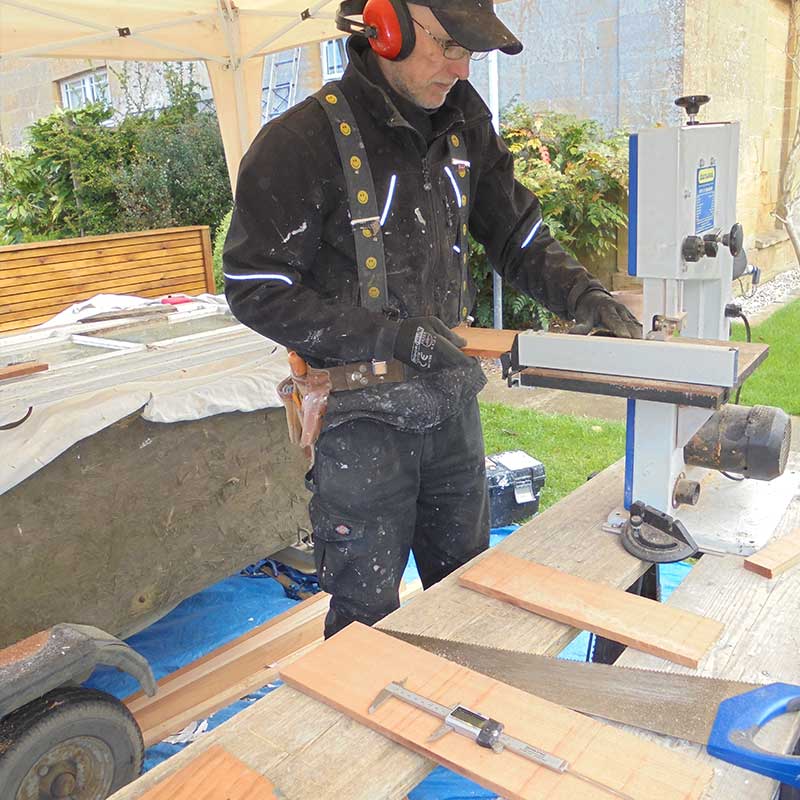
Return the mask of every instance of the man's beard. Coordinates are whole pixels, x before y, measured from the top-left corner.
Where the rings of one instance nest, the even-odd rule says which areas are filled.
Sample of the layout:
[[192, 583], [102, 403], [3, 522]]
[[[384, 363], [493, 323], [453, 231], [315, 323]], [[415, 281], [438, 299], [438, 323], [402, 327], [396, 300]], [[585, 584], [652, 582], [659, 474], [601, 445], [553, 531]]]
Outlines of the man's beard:
[[429, 112], [433, 112], [439, 109], [444, 103], [446, 98], [446, 94], [441, 103], [433, 106], [427, 105], [415, 95], [415, 94], [402, 79], [396, 77], [394, 88], [400, 95], [424, 110]]

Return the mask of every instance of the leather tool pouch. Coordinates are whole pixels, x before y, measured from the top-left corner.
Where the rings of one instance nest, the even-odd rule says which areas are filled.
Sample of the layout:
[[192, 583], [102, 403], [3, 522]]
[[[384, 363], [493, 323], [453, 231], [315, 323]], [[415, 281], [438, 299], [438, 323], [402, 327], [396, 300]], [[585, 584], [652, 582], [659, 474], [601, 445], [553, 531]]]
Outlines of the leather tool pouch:
[[300, 396], [295, 393], [295, 387], [291, 374], [277, 385], [277, 392], [280, 399], [283, 404], [285, 410], [290, 443], [299, 445], [302, 433], [302, 417]]
[[290, 441], [304, 448], [309, 458], [313, 461], [313, 447], [319, 436], [331, 392], [351, 391], [389, 383], [400, 383], [408, 379], [405, 366], [397, 360], [385, 362], [358, 362], [326, 369], [317, 369], [307, 366], [300, 361], [304, 374], [298, 375], [293, 368], [291, 374], [278, 385], [277, 390], [286, 412]]
[[323, 420], [332, 386], [329, 374], [326, 370], [318, 370], [309, 367], [306, 374], [302, 376], [290, 375], [278, 385], [278, 394], [285, 408], [290, 440], [293, 444], [297, 444], [304, 449], [308, 458], [313, 459], [313, 447], [317, 440], [321, 431]]

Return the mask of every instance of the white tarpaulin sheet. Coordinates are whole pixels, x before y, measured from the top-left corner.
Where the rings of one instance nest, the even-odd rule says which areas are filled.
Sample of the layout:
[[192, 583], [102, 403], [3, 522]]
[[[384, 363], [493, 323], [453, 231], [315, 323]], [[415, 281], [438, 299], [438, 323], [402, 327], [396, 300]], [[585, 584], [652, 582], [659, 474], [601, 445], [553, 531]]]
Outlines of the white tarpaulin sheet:
[[[209, 354], [205, 360], [194, 352], [191, 365], [153, 372], [151, 376], [117, 381], [112, 385], [86, 392], [67, 393], [56, 401], [39, 404], [32, 398], [30, 417], [17, 427], [0, 431], [0, 494], [10, 489], [50, 462], [78, 441], [93, 435], [126, 416], [138, 412], [148, 421], [166, 423], [194, 420], [230, 412], [247, 412], [281, 406], [276, 390], [277, 385], [288, 373], [286, 352], [283, 347], [253, 334], [253, 348], [237, 355], [227, 355], [224, 347], [208, 348]], [[20, 410], [27, 407], [24, 378], [0, 391], [0, 426], [21, 418]], [[97, 314], [99, 305], [118, 308], [120, 301], [115, 297], [107, 301], [92, 298], [86, 311]], [[122, 353], [102, 363], [105, 369], [119, 368], [122, 359], [136, 358], [137, 354]], [[70, 369], [81, 373], [80, 363], [60, 371], [65, 376]], [[46, 372], [30, 377], [32, 388], [36, 379], [47, 376]], [[224, 342], [228, 334], [221, 332], [215, 340]], [[17, 402], [7, 396], [13, 387]], [[77, 317], [73, 309], [66, 312]]]

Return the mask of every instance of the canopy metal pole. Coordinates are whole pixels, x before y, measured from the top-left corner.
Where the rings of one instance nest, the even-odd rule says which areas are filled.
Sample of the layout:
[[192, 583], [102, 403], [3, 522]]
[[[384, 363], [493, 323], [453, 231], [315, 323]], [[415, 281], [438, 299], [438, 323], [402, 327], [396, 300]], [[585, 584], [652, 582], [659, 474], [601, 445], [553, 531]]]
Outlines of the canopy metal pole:
[[[498, 135], [500, 130], [499, 83], [499, 65], [498, 52], [495, 50], [490, 53], [488, 60], [489, 82], [489, 106], [492, 113], [494, 127]], [[503, 294], [502, 277], [494, 268], [492, 272], [493, 284], [493, 328], [498, 329], [503, 329]]]
[[229, 0], [224, 0], [219, 5], [219, 18], [230, 56], [230, 68], [232, 72], [235, 97], [235, 105], [237, 114], [241, 155], [245, 152], [251, 141], [246, 106], [246, 96], [242, 71], [242, 67], [244, 60], [241, 55], [240, 24], [237, 11]]

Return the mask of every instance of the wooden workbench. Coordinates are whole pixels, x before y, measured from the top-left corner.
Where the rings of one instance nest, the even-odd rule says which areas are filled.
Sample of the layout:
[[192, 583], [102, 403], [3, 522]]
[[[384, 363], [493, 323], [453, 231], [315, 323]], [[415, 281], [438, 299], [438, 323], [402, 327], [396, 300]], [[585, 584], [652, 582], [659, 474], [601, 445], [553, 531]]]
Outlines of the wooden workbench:
[[[286, 800], [375, 800], [402, 797], [427, 775], [433, 764], [295, 690], [283, 686], [118, 793], [113, 800], [132, 800], [216, 742], [272, 781]], [[800, 619], [795, 612], [800, 600], [800, 567], [770, 581], [742, 569], [742, 558], [705, 556], [670, 599], [670, 604], [701, 612], [727, 623], [723, 638], [701, 664], [700, 673], [763, 682], [778, 680], [800, 683], [800, 663], [796, 657], [800, 635]], [[601, 532], [600, 525], [620, 503], [623, 468], [619, 461], [507, 538], [500, 546], [511, 553], [619, 587], [627, 587], [643, 572], [645, 565], [625, 552], [614, 535]], [[452, 575], [390, 615], [381, 625], [385, 627], [555, 655], [577, 634], [575, 630], [462, 588]], [[775, 783], [710, 758], [702, 748], [668, 740], [673, 746], [715, 763], [716, 778], [707, 795], [710, 800], [765, 800], [772, 797]], [[673, 671], [683, 669], [668, 662], [627, 651], [622, 662]], [[790, 724], [779, 724], [769, 731], [771, 745], [787, 750], [794, 736]], [[778, 533], [800, 524], [800, 490], [787, 511]], [[800, 453], [793, 452], [787, 469], [800, 470]]]

